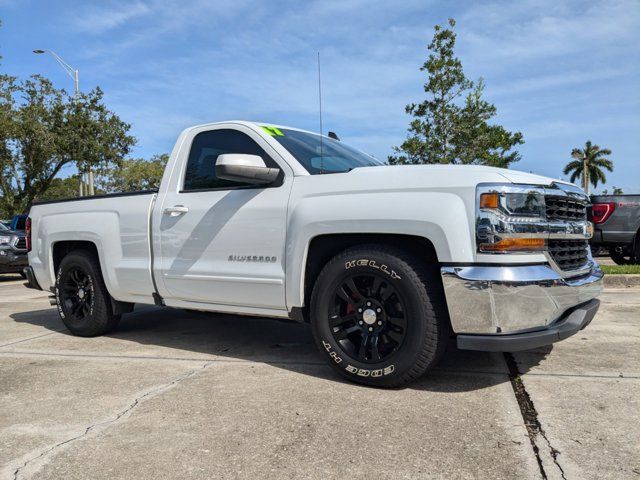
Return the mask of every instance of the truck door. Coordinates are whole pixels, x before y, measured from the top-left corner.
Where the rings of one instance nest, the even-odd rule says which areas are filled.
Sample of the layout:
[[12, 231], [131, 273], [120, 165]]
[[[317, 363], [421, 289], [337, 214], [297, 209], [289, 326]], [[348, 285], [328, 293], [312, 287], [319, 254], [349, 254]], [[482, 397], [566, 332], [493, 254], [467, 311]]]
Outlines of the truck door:
[[[293, 179], [292, 170], [262, 137], [246, 126], [235, 125], [231, 128], [222, 126], [196, 131], [186, 137], [177, 160], [166, 191], [160, 193], [154, 216], [154, 235], [159, 237], [160, 248], [155, 260], [158, 289], [169, 306], [172, 299], [223, 305], [237, 305], [280, 310], [285, 309], [285, 249], [287, 204]], [[215, 165], [218, 156], [227, 153], [260, 155], [269, 167], [276, 167], [282, 170], [279, 180], [269, 186], [242, 184], [216, 178]]]

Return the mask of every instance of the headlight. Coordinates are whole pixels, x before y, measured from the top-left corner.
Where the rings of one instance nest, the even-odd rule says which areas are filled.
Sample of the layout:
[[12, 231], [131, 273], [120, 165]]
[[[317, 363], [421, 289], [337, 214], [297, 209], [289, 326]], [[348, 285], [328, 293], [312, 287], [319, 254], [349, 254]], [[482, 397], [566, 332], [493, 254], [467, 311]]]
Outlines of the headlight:
[[525, 217], [528, 219], [533, 219], [544, 220], [545, 212], [545, 202], [543, 193], [533, 191], [519, 193], [517, 192], [494, 192], [482, 193], [480, 196], [480, 208], [486, 211], [490, 211], [497, 215], [501, 214], [507, 217]]
[[0, 236], [0, 245], [9, 245], [11, 240], [11, 237], [9, 236]]
[[545, 199], [544, 188], [509, 184], [503, 185], [478, 186], [476, 221], [476, 239], [479, 253], [538, 252], [545, 249], [545, 239], [541, 238], [547, 231]]

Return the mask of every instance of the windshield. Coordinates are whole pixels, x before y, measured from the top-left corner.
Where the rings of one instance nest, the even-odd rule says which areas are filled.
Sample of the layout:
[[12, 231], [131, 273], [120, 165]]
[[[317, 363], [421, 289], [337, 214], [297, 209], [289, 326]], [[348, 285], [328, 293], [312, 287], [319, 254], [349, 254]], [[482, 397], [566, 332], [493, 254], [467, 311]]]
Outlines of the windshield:
[[301, 163], [310, 174], [317, 174], [346, 172], [358, 167], [380, 166], [384, 163], [366, 154], [344, 144], [334, 139], [307, 132], [270, 127], [265, 129], [271, 135]]
[[3, 224], [5, 223], [0, 222], [0, 231], [5, 231], [9, 229]]

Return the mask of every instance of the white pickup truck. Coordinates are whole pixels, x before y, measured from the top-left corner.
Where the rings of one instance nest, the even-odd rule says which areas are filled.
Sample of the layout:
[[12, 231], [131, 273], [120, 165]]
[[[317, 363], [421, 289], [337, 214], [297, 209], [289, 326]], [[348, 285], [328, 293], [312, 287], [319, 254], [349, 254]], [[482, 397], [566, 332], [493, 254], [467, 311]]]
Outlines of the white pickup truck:
[[240, 121], [231, 121], [188, 128], [178, 137], [158, 191], [108, 195], [32, 205], [28, 222], [28, 286], [51, 291], [63, 322], [75, 335], [92, 336], [107, 333], [137, 303], [199, 310], [285, 318], [311, 323], [318, 347], [334, 369], [353, 381], [384, 387], [399, 386], [415, 379], [436, 363], [448, 341], [455, 339], [459, 349], [510, 351], [533, 348], [566, 338], [588, 325], [598, 309], [603, 274], [591, 256], [588, 243], [593, 228], [587, 217], [587, 196], [575, 186], [536, 175], [480, 166], [389, 166], [340, 142], [333, 133], [326, 137], [293, 128]]

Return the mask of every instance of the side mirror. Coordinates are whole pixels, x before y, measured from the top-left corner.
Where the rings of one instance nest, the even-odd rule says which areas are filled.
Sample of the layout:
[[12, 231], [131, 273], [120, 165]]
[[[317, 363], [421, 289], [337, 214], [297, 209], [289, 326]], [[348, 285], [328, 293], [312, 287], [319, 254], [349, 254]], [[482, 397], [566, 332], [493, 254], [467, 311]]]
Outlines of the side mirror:
[[218, 178], [241, 183], [260, 184], [268, 184], [274, 182], [280, 173], [280, 169], [267, 167], [261, 157], [256, 155], [240, 154], [222, 154], [217, 157], [215, 168], [215, 173]]

